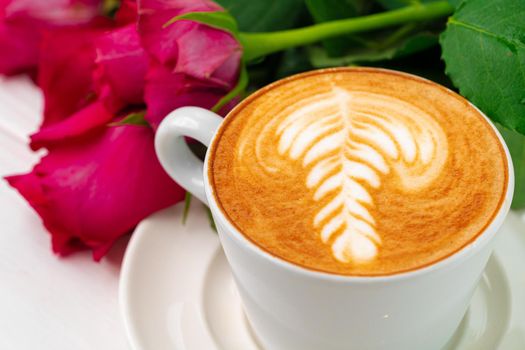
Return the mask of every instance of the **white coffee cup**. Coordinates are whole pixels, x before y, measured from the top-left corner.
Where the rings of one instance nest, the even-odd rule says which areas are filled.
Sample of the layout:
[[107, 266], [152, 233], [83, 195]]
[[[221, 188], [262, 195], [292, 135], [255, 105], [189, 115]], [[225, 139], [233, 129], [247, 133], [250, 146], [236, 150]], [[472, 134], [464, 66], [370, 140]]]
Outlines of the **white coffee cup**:
[[184, 107], [174, 111], [164, 119], [157, 132], [155, 143], [157, 154], [162, 165], [173, 179], [209, 206], [217, 227], [220, 240], [230, 266], [248, 318], [260, 344], [267, 350], [342, 350], [355, 349], [424, 350], [441, 349], [452, 336], [464, 316], [472, 296], [493, 249], [496, 234], [509, 210], [514, 186], [512, 163], [508, 150], [498, 131], [494, 128], [505, 150], [509, 169], [508, 184], [504, 202], [490, 225], [473, 242], [456, 253], [434, 264], [414, 271], [381, 277], [351, 277], [313, 271], [282, 260], [264, 251], [244, 237], [223, 214], [216, 201], [208, 176], [209, 151], [204, 163], [194, 156], [184, 141], [185, 135], [196, 139], [208, 146], [212, 143], [223, 119], [214, 113], [198, 107]]

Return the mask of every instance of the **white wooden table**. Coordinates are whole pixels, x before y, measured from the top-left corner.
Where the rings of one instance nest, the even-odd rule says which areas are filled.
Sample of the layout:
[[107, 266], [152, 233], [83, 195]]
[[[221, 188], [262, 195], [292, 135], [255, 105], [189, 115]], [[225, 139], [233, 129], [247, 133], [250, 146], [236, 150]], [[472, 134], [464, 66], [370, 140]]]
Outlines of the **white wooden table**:
[[[112, 350], [129, 349], [120, 316], [117, 297], [120, 266], [127, 239], [121, 239], [107, 257], [99, 263], [93, 262], [89, 253], [84, 252], [65, 258], [60, 258], [52, 254], [49, 237], [39, 218], [21, 196], [2, 179], [0, 185], [0, 350]], [[43, 98], [27, 77], [0, 78], [0, 176], [25, 172], [30, 170], [40, 157], [29, 150], [27, 136], [39, 126]]]

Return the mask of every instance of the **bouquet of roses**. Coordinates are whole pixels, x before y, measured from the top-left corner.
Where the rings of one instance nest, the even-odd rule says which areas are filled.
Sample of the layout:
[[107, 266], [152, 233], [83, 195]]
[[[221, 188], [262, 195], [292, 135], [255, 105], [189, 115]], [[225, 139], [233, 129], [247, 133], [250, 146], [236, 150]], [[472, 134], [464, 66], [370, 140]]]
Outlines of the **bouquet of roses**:
[[390, 67], [415, 73], [456, 88], [500, 125], [514, 159], [516, 174], [515, 208], [525, 205], [525, 63], [525, 3], [519, 0], [457, 0], [453, 1], [353, 0], [255, 0], [248, 2], [240, 0], [112, 0], [0, 0], [0, 74], [29, 73], [42, 91], [45, 101], [41, 128], [29, 138], [32, 150], [46, 149], [47, 153], [29, 174], [7, 177], [8, 183], [19, 191], [40, 216], [51, 235], [53, 251], [63, 256], [82, 249], [91, 249], [95, 260], [101, 260], [117, 238], [129, 232], [146, 216], [185, 199], [184, 191], [164, 173], [155, 155], [153, 143], [155, 131], [162, 119], [175, 108], [190, 105], [211, 109], [224, 115], [248, 92], [281, 77], [315, 68], [362, 64]]

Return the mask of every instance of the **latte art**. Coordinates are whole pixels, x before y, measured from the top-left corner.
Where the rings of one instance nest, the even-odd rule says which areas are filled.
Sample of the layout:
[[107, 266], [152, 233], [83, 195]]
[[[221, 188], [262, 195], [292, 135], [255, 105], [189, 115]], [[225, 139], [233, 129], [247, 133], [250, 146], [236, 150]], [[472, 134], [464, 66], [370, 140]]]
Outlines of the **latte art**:
[[[353, 92], [334, 86], [330, 92], [312, 97], [290, 106], [274, 117], [254, 141], [257, 161], [269, 173], [279, 173], [278, 165], [272, 163], [272, 157], [263, 156], [264, 140], [277, 134], [278, 142], [275, 157], [285, 155], [294, 160], [300, 160], [303, 167], [309, 169], [304, 186], [315, 191], [312, 198], [319, 204], [313, 221], [314, 227], [318, 229], [321, 241], [331, 245], [333, 257], [342, 262], [366, 262], [376, 257], [382, 240], [375, 227], [377, 222], [367, 208], [374, 206], [368, 187], [379, 188], [381, 184], [381, 177], [395, 171], [404, 190], [415, 190], [424, 186], [438, 176], [447, 157], [447, 145], [446, 136], [439, 125], [425, 112], [400, 100], [382, 95], [357, 91]], [[239, 160], [251, 156], [242, 152], [247, 148], [241, 147], [239, 151]]]
[[501, 206], [508, 180], [505, 153], [493, 129], [479, 112], [460, 96], [434, 83], [406, 74], [377, 69], [347, 68], [311, 72], [279, 81], [257, 92], [245, 100], [226, 117], [209, 151], [208, 173], [217, 203], [230, 222], [251, 242], [274, 256], [306, 268], [344, 275], [377, 276], [413, 270], [439, 261], [468, 245], [485, 229]]

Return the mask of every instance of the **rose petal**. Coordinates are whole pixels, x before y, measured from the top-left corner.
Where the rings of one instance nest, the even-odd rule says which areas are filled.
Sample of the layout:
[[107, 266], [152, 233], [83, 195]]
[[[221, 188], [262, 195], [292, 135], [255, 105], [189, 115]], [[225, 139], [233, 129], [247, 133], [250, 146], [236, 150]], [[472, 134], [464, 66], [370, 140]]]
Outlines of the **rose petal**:
[[175, 108], [188, 105], [210, 108], [224, 95], [233, 88], [237, 80], [242, 53], [240, 44], [227, 32], [190, 21], [177, 21], [164, 29], [163, 25], [175, 16], [189, 12], [208, 11], [222, 11], [221, 7], [211, 1], [157, 0], [140, 0], [139, 5], [139, 33], [143, 46], [150, 56], [150, 63], [146, 79], [145, 100], [148, 107], [146, 118], [155, 128], [165, 116]]
[[9, 184], [20, 192], [20, 193], [40, 216], [47, 219], [43, 222], [46, 228], [51, 234], [53, 251], [64, 256], [80, 250], [86, 249], [87, 246], [67, 233], [61, 224], [59, 219], [49, 215], [51, 212], [48, 206], [48, 201], [45, 195], [39, 176], [33, 172], [25, 175], [13, 176], [6, 178]]
[[52, 29], [67, 27], [73, 27], [97, 25], [106, 21], [100, 16], [101, 0], [5, 0], [0, 3], [0, 53], [0, 74], [14, 74], [34, 69], [37, 65], [39, 53], [39, 47], [42, 31]]
[[[176, 40], [179, 48], [177, 62], [174, 71], [184, 73], [200, 79], [210, 79], [222, 84], [227, 87], [233, 84], [236, 80], [241, 54], [241, 49], [239, 43], [230, 35], [225, 32], [200, 25], [195, 26], [193, 30], [184, 30], [186, 25], [183, 23], [178, 24], [176, 23], [165, 29], [174, 36], [171, 40]], [[229, 68], [234, 67], [233, 71], [230, 69], [225, 69], [231, 74], [219, 74], [220, 79], [215, 76], [215, 72], [219, 70], [227, 63]], [[190, 23], [189, 26], [194, 25]]]
[[45, 102], [43, 127], [60, 121], [92, 102], [95, 97], [94, 88], [92, 82], [92, 74], [95, 67], [95, 39], [102, 34], [102, 30], [94, 29], [70, 29], [66, 30], [57, 30], [45, 33], [43, 37], [39, 66], [38, 83], [44, 95]]
[[234, 87], [237, 82], [239, 74], [240, 67], [240, 63], [242, 58], [242, 50], [237, 50], [227, 57], [217, 69], [213, 72], [211, 77], [213, 81], [221, 82], [227, 85], [229, 90]]
[[128, 125], [108, 128], [88, 138], [52, 148], [31, 173], [7, 178], [10, 184], [18, 190], [41, 217], [52, 238], [53, 250], [62, 256], [84, 248], [92, 249], [96, 260], [100, 259], [114, 241], [134, 228], [137, 223], [152, 213], [178, 202], [184, 198], [184, 191], [168, 177], [158, 162], [154, 151], [152, 130], [146, 127]]
[[147, 82], [145, 90], [145, 98], [148, 106], [146, 116], [146, 120], [156, 129], [164, 117], [169, 113], [176, 108], [184, 106], [198, 106], [204, 108], [212, 108], [227, 91], [222, 86], [217, 86], [212, 82], [199, 80], [182, 73], [172, 73], [162, 66], [158, 65], [150, 68], [147, 77]]
[[132, 23], [136, 23], [138, 17], [137, 10], [137, 4], [136, 0], [122, 0], [119, 8], [115, 16], [115, 20], [118, 25], [126, 25]]
[[31, 141], [30, 146], [34, 150], [44, 147], [50, 148], [55, 145], [59, 145], [73, 138], [79, 137], [83, 137], [88, 133], [100, 128], [112, 120], [113, 116], [106, 108], [102, 101], [96, 101], [87, 106], [63, 121], [42, 128], [30, 137]]
[[[174, 17], [189, 12], [199, 12], [222, 11], [221, 7], [211, 1], [186, 1], [174, 0], [170, 1], [150, 0], [142, 0], [139, 4], [139, 30], [144, 47], [152, 56], [156, 60], [172, 71], [187, 74], [200, 79], [212, 79], [215, 71], [219, 69], [233, 54], [239, 60], [241, 49], [239, 43], [227, 32], [209, 27], [192, 21], [178, 21], [164, 28], [164, 24]], [[231, 84], [236, 78], [237, 69], [229, 76], [220, 76], [225, 79], [217, 81], [226, 85]]]
[[21, 18], [28, 18], [40, 21], [46, 25], [59, 26], [71, 26], [85, 24], [89, 23], [100, 14], [101, 4], [101, 0], [48, 0], [44, 1], [40, 0], [7, 0], [5, 10], [5, 18], [9, 20]]
[[111, 31], [97, 39], [96, 45], [97, 56], [96, 61], [97, 67], [94, 77], [98, 95], [102, 97], [110, 110], [116, 112], [125, 106], [129, 105], [144, 104], [144, 90], [145, 78], [148, 62], [146, 54], [141, 46], [135, 23], [127, 26]]
[[38, 46], [40, 38], [39, 34], [35, 33], [34, 28], [29, 28], [25, 23], [15, 22], [8, 24], [0, 19], [0, 53], [0, 74], [12, 75], [33, 69], [37, 62], [38, 52]]

